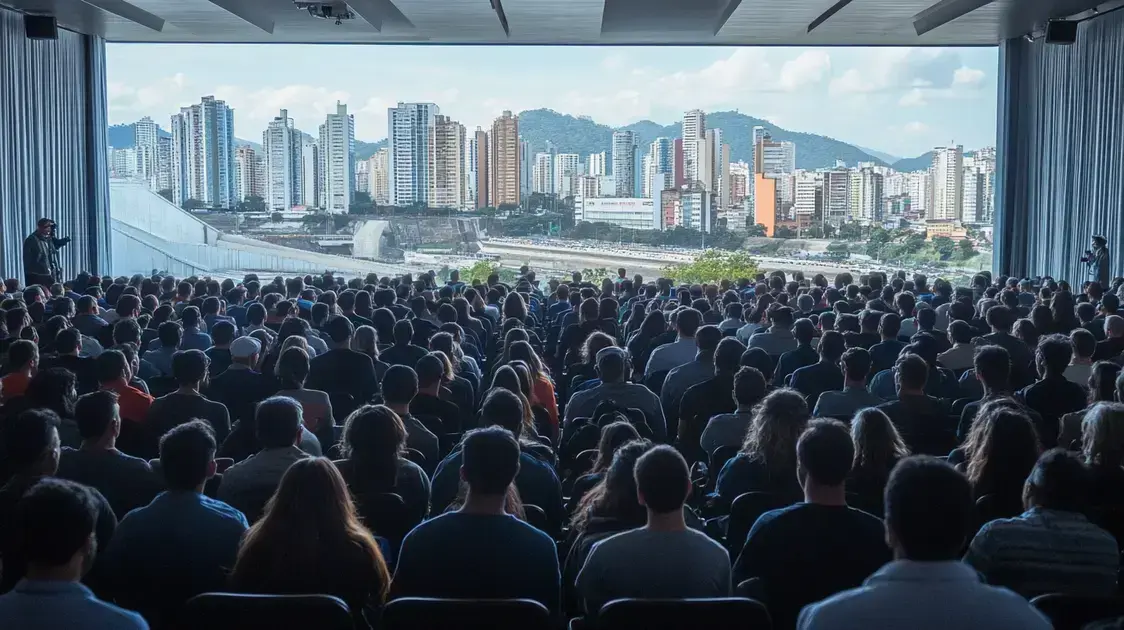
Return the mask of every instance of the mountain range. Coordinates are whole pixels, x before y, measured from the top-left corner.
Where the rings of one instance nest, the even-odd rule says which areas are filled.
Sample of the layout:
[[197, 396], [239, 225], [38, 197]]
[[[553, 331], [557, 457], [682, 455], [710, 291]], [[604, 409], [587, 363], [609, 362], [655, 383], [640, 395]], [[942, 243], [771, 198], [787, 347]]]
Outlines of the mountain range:
[[[750, 161], [752, 153], [751, 139], [753, 127], [762, 125], [776, 141], [792, 141], [796, 146], [796, 168], [810, 170], [833, 167], [838, 160], [850, 166], [863, 162], [892, 167], [896, 170], [907, 172], [928, 169], [932, 161], [932, 152], [913, 158], [901, 158], [848, 143], [826, 136], [789, 130], [764, 120], [734, 111], [706, 113], [707, 128], [722, 129], [724, 142], [731, 146], [731, 162]], [[640, 150], [645, 151], [648, 144], [660, 137], [676, 138], [681, 135], [681, 122], [664, 125], [646, 119], [618, 128], [598, 123], [587, 117], [576, 117], [547, 109], [536, 109], [519, 112], [519, 133], [530, 144], [532, 152], [546, 151], [550, 147], [559, 153], [575, 153], [584, 156], [603, 151], [611, 153], [612, 133], [618, 129], [636, 133]], [[109, 147], [122, 148], [135, 146], [135, 125], [114, 125], [109, 128]], [[374, 142], [355, 140], [356, 159], [366, 159], [388, 144], [385, 138]], [[249, 145], [260, 151], [260, 142], [236, 138], [236, 145]], [[167, 131], [160, 129], [161, 135], [168, 135]]]

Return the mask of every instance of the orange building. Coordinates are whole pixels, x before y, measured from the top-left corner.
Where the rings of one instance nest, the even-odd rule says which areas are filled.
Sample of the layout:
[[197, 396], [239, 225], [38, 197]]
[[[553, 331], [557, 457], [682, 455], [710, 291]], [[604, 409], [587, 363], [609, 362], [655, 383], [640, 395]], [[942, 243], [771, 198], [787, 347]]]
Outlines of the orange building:
[[755, 180], [754, 223], [765, 225], [766, 235], [771, 237], [775, 234], [777, 197], [776, 180], [765, 176], [759, 172], [754, 174]]

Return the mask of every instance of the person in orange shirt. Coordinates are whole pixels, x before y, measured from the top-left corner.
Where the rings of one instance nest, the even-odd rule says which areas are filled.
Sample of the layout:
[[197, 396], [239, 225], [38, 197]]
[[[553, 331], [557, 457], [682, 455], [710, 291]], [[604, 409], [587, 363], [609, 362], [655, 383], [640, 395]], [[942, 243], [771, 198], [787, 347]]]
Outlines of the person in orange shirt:
[[122, 437], [126, 435], [126, 428], [130, 425], [137, 429], [143, 423], [150, 407], [154, 400], [153, 397], [130, 385], [131, 375], [128, 359], [120, 350], [106, 350], [97, 357], [95, 366], [100, 389], [117, 393], [119, 410], [122, 421]]
[[540, 406], [546, 409], [550, 420], [552, 432], [551, 439], [557, 439], [559, 426], [558, 411], [554, 385], [547, 373], [541, 360], [528, 341], [518, 341], [513, 343], [509, 351], [509, 361], [521, 360], [525, 363], [530, 371], [532, 394], [532, 404]]
[[6, 402], [24, 395], [31, 379], [37, 371], [39, 360], [38, 348], [34, 342], [21, 339], [12, 343], [8, 351], [8, 363], [11, 367], [12, 371], [0, 381], [0, 401]]

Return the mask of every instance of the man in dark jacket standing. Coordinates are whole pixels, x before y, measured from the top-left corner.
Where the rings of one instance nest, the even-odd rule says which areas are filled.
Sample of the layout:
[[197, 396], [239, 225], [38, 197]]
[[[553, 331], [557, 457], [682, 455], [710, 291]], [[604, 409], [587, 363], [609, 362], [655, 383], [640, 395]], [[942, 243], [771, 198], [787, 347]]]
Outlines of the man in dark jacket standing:
[[47, 218], [41, 218], [37, 223], [37, 230], [24, 239], [23, 252], [26, 286], [41, 285], [48, 288], [56, 282], [62, 282], [62, 273], [58, 255], [59, 248], [66, 246], [72, 240], [68, 237], [60, 239], [55, 236], [55, 222]]

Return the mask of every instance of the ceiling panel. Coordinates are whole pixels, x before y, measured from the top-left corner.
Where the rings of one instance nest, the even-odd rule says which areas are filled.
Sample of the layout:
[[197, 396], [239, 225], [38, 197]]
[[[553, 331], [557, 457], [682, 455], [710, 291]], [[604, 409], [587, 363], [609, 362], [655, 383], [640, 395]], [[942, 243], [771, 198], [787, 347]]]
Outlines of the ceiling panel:
[[937, 0], [855, 0], [808, 34], [807, 26], [836, 0], [742, 0], [716, 35], [712, 31], [729, 0], [501, 0], [512, 32], [506, 35], [489, 0], [360, 0], [369, 14], [375, 6], [383, 16], [381, 32], [361, 17], [340, 23], [315, 18], [289, 0], [227, 0], [265, 17], [275, 25], [271, 34], [206, 0], [98, 0], [119, 6], [123, 1], [166, 21], [160, 32], [77, 0], [0, 0], [21, 10], [55, 14], [64, 28], [106, 36], [111, 41], [170, 42], [380, 43], [543, 44], [854, 45], [995, 45], [1004, 38], [1021, 36], [1050, 17], [1071, 15], [1092, 5], [1092, 0], [999, 0], [918, 37], [911, 18]]

